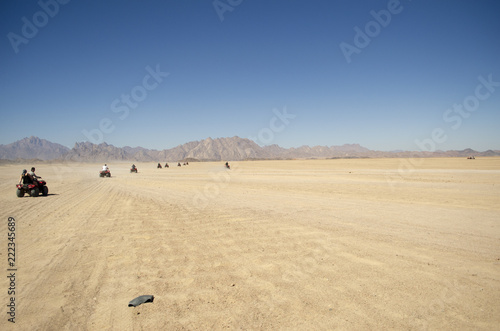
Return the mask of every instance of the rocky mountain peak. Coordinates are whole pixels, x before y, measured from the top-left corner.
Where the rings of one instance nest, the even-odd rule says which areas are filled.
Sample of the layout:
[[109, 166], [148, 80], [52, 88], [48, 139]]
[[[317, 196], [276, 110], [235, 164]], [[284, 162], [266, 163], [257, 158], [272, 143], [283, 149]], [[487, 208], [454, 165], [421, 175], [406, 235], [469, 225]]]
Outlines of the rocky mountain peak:
[[[170, 149], [159, 150], [152, 150], [141, 147], [128, 147], [119, 148], [104, 142], [98, 145], [87, 142], [76, 142], [72, 149], [32, 136], [7, 145], [0, 145], [0, 159], [39, 159], [43, 160], [62, 159], [82, 162], [110, 162], [114, 160], [122, 161], [165, 162], [176, 162], [182, 160], [219, 161], [235, 161], [251, 159], [337, 158], [378, 157], [409, 157], [409, 152], [379, 152], [370, 150], [358, 144], [346, 144], [339, 146], [310, 146], [306, 145], [296, 148], [283, 148], [275, 144], [262, 147], [252, 140], [236, 136], [228, 138], [213, 138], [209, 137], [200, 141], [192, 141]], [[434, 156], [438, 157], [499, 156], [500, 151], [490, 151], [479, 153], [469, 148], [461, 151], [437, 151], [433, 153], [423, 152], [412, 152], [410, 157], [415, 157], [415, 153], [422, 157]]]

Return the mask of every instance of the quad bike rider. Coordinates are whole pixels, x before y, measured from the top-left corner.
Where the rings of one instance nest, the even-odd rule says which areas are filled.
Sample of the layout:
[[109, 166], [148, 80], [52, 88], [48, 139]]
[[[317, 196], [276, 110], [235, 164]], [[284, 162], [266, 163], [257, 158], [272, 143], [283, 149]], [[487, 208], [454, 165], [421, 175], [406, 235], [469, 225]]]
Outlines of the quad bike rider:
[[134, 163], [131, 167], [130, 172], [132, 173], [133, 172], [137, 173], [137, 171], [138, 171], [136, 166], [135, 165]]
[[19, 184], [16, 185], [17, 189], [16, 194], [19, 197], [23, 197], [27, 193], [33, 197], [37, 197], [40, 193], [44, 196], [48, 196], [48, 187], [46, 186], [46, 182], [39, 177], [34, 174], [35, 168], [31, 168], [31, 173], [28, 173], [26, 169], [24, 169], [21, 175], [20, 179]]
[[226, 168], [229, 169], [230, 169], [230, 166], [228, 162], [226, 162], [225, 165]]
[[103, 167], [99, 174], [100, 177], [111, 177], [111, 174], [109, 169], [106, 163]]
[[39, 178], [42, 178], [38, 176], [35, 173], [35, 167], [32, 167], [30, 172], [29, 173], [34, 181], [35, 181]]
[[24, 169], [21, 175], [19, 182], [19, 184], [33, 184], [33, 179], [32, 175], [28, 173], [26, 169]]

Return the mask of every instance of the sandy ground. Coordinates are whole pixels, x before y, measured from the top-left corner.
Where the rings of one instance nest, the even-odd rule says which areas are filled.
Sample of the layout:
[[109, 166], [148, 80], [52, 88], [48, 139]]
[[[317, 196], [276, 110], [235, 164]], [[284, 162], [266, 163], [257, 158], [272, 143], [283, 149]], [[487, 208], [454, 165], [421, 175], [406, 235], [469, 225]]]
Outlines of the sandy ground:
[[[48, 182], [49, 196], [16, 198], [15, 185], [22, 169], [33, 165], [0, 165], [0, 253], [1, 265], [0, 300], [1, 312], [0, 329], [39, 330], [140, 330], [278, 329], [327, 330], [337, 329], [376, 330], [394, 329], [417, 330], [492, 330], [500, 328], [500, 158], [487, 158], [472, 160], [449, 158], [417, 160], [383, 159], [233, 162], [231, 170], [225, 170], [222, 163], [192, 163], [188, 166], [157, 170], [154, 163], [138, 164], [139, 174], [129, 174], [129, 164], [109, 164], [113, 178], [98, 178], [99, 164], [38, 164], [36, 172]], [[8, 323], [9, 287], [7, 225], [8, 216], [16, 219], [16, 324]], [[129, 308], [127, 303], [138, 295], [155, 295], [155, 301]]]

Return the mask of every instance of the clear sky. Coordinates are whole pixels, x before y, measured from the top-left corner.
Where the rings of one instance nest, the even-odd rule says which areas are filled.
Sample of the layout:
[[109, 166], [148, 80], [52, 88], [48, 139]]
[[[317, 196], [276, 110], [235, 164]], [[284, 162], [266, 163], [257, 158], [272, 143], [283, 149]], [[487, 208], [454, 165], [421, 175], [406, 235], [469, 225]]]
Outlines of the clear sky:
[[96, 1], [61, 0], [15, 1], [0, 2], [0, 144], [7, 144], [31, 135], [72, 147], [76, 141], [106, 142], [119, 147], [127, 146], [166, 149], [194, 140], [237, 136], [254, 139], [259, 145], [276, 144], [286, 147], [356, 143], [374, 150], [476, 149], [480, 151], [500, 148], [500, 0], [394, 0], [386, 1], [314, 0], [194, 0], [132, 1], [116, 0]]

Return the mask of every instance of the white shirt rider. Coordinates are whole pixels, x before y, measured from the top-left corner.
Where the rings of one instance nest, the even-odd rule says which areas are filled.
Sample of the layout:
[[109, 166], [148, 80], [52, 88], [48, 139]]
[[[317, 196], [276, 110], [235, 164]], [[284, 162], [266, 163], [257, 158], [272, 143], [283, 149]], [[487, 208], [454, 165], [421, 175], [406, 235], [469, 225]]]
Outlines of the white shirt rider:
[[105, 164], [102, 169], [104, 171], [110, 170], [109, 169], [108, 167], [107, 164]]

